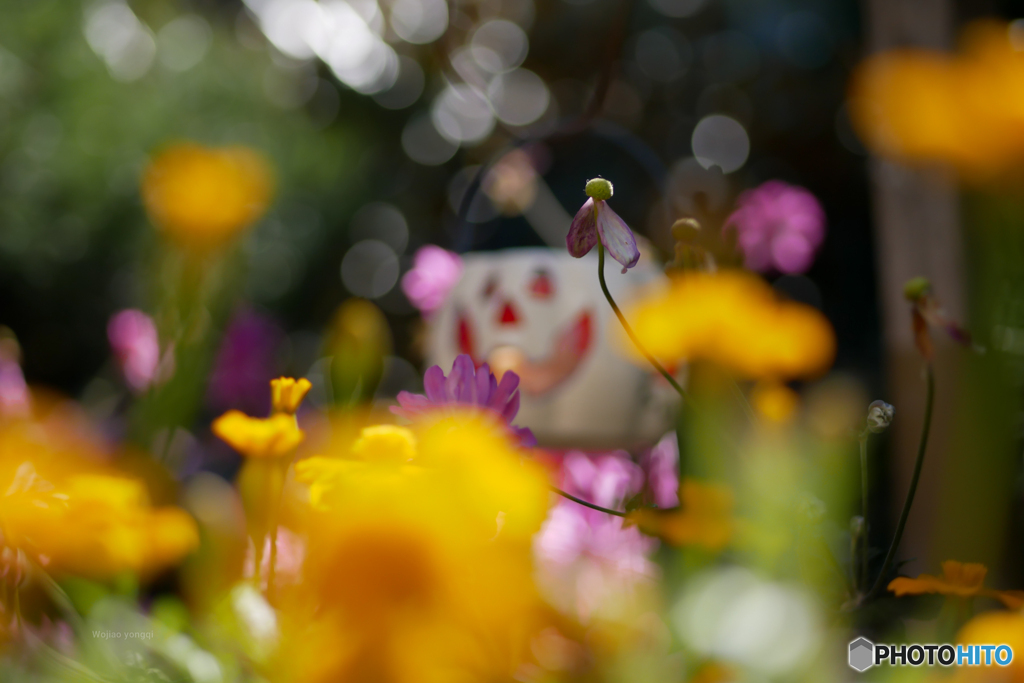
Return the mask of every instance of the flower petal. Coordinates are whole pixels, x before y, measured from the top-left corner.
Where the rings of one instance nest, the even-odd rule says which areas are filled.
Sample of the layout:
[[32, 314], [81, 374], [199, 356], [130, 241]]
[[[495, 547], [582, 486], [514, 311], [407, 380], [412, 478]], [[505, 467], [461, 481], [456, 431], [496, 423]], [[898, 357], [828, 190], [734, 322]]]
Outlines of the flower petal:
[[491, 395], [491, 384], [493, 375], [487, 363], [483, 363], [476, 371], [475, 384], [475, 395], [473, 403], [477, 405], [486, 405], [488, 400]]
[[520, 392], [516, 391], [501, 411], [501, 415], [506, 422], [510, 423], [516, 416], [520, 407]]
[[441, 403], [445, 402], [445, 376], [440, 366], [435, 365], [427, 369], [424, 375], [424, 387], [427, 398], [434, 403]]
[[445, 390], [449, 400], [462, 403], [472, 403], [474, 390], [473, 383], [475, 379], [475, 365], [468, 354], [460, 354], [453, 363], [452, 369], [445, 383]]
[[593, 198], [588, 198], [574, 218], [571, 225], [566, 240], [568, 251], [573, 257], [580, 258], [589, 252], [597, 243], [597, 231], [595, 225], [595, 208]]
[[597, 231], [602, 243], [614, 259], [624, 266], [623, 273], [629, 268], [635, 266], [639, 259], [640, 255], [634, 235], [624, 220], [615, 213], [604, 201], [598, 203], [595, 213], [597, 214], [596, 221]]
[[526, 427], [512, 427], [511, 429], [519, 439], [521, 446], [533, 448], [538, 444], [535, 436], [532, 432], [532, 430]]
[[513, 371], [509, 370], [504, 373], [501, 379], [487, 404], [488, 407], [500, 413], [504, 410], [506, 405], [520, 383], [520, 377]]

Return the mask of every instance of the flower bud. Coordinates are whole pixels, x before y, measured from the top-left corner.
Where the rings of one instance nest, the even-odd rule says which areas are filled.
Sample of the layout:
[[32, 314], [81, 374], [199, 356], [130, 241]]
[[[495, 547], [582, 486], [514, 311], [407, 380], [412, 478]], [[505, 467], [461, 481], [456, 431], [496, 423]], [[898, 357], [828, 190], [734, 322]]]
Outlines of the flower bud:
[[869, 432], [877, 434], [885, 431], [889, 426], [893, 419], [895, 410], [893, 406], [881, 400], [876, 400], [869, 404], [866, 421], [866, 427]]
[[613, 195], [613, 187], [612, 183], [602, 178], [594, 178], [587, 182], [585, 188], [585, 193], [590, 197], [596, 200], [609, 200]]
[[931, 283], [926, 277], [915, 277], [908, 281], [904, 287], [904, 297], [911, 302], [916, 302], [929, 293], [931, 288]]

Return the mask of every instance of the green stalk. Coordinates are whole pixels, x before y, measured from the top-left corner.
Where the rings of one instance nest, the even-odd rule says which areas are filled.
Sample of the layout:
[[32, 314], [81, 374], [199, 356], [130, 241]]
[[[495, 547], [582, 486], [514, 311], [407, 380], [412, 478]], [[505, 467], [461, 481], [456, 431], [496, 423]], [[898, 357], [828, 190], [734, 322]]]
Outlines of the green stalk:
[[567, 499], [589, 508], [612, 515], [620, 517], [626, 517], [626, 513], [607, 508], [594, 504], [572, 495], [556, 487], [552, 486], [551, 489], [556, 493]]
[[690, 400], [687, 392], [653, 355], [648, 352], [637, 337], [610, 293], [605, 280], [604, 271], [605, 256], [603, 244], [599, 239], [597, 243], [598, 253], [598, 273], [600, 285], [604, 295], [626, 333], [632, 342], [645, 358], [669, 383], [684, 400]]
[[926, 376], [927, 388], [924, 418], [917, 456], [908, 493], [899, 519], [896, 531], [887, 553], [881, 569], [871, 590], [865, 598], [870, 599], [878, 593], [891, 566], [897, 549], [901, 540], [913, 501], [920, 476], [929, 435], [934, 403], [935, 384], [934, 371], [929, 361], [926, 365]]
[[868, 580], [868, 473], [867, 465], [868, 445], [868, 432], [865, 428], [859, 437], [861, 473], [861, 511], [863, 524], [860, 547], [860, 574], [856, 583], [858, 587], [866, 587]]

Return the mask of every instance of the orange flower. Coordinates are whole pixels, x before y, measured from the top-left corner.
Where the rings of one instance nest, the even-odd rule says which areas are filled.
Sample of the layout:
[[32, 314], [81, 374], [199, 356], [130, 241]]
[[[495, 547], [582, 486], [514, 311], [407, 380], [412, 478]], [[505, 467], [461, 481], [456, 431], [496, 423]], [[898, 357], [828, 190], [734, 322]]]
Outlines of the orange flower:
[[55, 410], [44, 418], [0, 422], [0, 552], [0, 557], [16, 549], [57, 577], [76, 575], [104, 581], [127, 571], [147, 578], [174, 565], [199, 545], [199, 535], [194, 520], [177, 507], [153, 507], [144, 484], [101, 464], [106, 457], [96, 438], [89, 438], [82, 422]]
[[272, 394], [272, 413], [278, 413], [295, 414], [312, 385], [307, 379], [303, 378], [297, 380], [293, 378], [282, 377], [270, 381]]
[[246, 147], [207, 148], [194, 143], [181, 143], [168, 148], [151, 161], [144, 173], [142, 181], [142, 198], [152, 221], [174, 241], [187, 248], [203, 251], [223, 246], [258, 219], [266, 211], [272, 192], [272, 179], [268, 164], [260, 154]]
[[297, 425], [294, 416], [282, 413], [275, 414], [267, 418], [252, 418], [237, 410], [230, 410], [213, 422], [212, 429], [214, 433], [242, 455], [253, 458], [273, 458], [286, 455], [295, 449], [303, 440], [305, 434]]
[[671, 364], [681, 361], [709, 360], [748, 378], [779, 380], [818, 375], [829, 368], [835, 353], [835, 339], [831, 326], [822, 314], [808, 306], [779, 299], [769, 285], [754, 275], [739, 270], [728, 270], [715, 273], [688, 272], [672, 277], [668, 289], [649, 294], [636, 303], [628, 315], [641, 342], [655, 357]]
[[853, 77], [849, 103], [852, 120], [862, 138], [871, 149], [883, 155], [918, 162], [940, 161], [954, 164], [969, 178], [983, 178], [1020, 164], [1024, 159], [1024, 99], [1018, 85], [1024, 77], [1024, 54], [1014, 46], [1007, 24], [993, 21], [981, 21], [973, 24], [965, 31], [960, 52], [954, 55], [919, 49], [903, 49], [881, 53], [863, 62]]
[[1010, 609], [1018, 609], [1024, 606], [1024, 591], [999, 591], [985, 588], [983, 584], [988, 570], [984, 565], [977, 563], [962, 563], [950, 560], [942, 563], [943, 573], [941, 577], [926, 574], [922, 574], [915, 579], [907, 577], [899, 577], [890, 582], [888, 589], [899, 597], [904, 595], [939, 594], [964, 598], [972, 598], [978, 596], [991, 597], [997, 599]]
[[723, 549], [731, 540], [735, 525], [733, 515], [734, 501], [732, 491], [724, 485], [701, 483], [691, 479], [683, 479], [679, 489], [680, 508], [668, 510], [659, 510], [647, 508], [638, 509], [627, 514], [627, 522], [635, 523], [642, 532], [662, 538], [672, 545], [698, 545], [714, 552]]

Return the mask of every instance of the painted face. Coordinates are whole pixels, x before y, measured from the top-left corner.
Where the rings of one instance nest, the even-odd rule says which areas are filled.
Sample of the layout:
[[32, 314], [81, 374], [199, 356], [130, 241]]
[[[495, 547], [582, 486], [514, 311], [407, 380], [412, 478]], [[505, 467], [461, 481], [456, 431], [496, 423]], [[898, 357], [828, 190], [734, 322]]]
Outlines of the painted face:
[[[466, 254], [464, 275], [431, 323], [428, 362], [448, 368], [459, 353], [467, 353], [479, 364], [487, 361], [497, 376], [510, 369], [521, 376], [522, 404], [516, 424], [530, 427], [543, 445], [591, 448], [638, 444], [664, 433], [671, 399], [656, 387], [651, 374], [622, 358], [608, 337], [610, 323], [618, 324], [600, 290], [596, 274], [596, 254], [577, 260], [561, 249], [533, 248]], [[609, 288], [621, 305], [637, 288], [663, 276], [654, 264], [642, 262], [623, 276], [613, 267], [607, 273]]]

